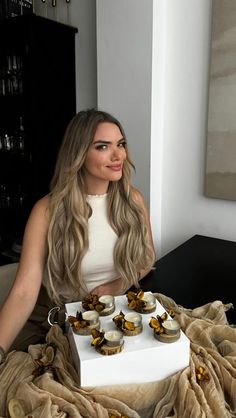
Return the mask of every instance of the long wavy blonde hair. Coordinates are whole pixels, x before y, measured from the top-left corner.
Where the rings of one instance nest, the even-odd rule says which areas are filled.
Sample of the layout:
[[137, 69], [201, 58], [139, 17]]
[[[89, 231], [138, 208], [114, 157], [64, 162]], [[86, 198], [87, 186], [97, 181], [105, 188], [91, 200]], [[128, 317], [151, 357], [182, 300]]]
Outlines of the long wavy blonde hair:
[[[51, 182], [50, 203], [50, 221], [48, 235], [47, 279], [44, 283], [51, 299], [60, 305], [67, 302], [81, 298], [81, 291], [86, 293], [87, 291], [81, 272], [81, 262], [88, 248], [89, 241], [88, 232], [88, 220], [92, 211], [86, 199], [86, 193], [83, 175], [83, 167], [88, 150], [92, 143], [98, 124], [104, 122], [115, 123], [119, 128], [124, 139], [125, 133], [120, 123], [112, 116], [105, 112], [91, 109], [86, 111], [81, 111], [72, 119], [67, 128], [64, 137], [58, 156], [54, 174]], [[121, 180], [109, 183], [108, 194], [108, 219], [118, 238], [114, 250], [114, 264], [118, 275], [123, 279], [124, 290], [133, 285], [138, 286], [138, 281], [141, 270], [152, 266], [154, 261], [154, 254], [148, 238], [148, 234], [142, 211], [133, 198], [131, 182], [131, 170], [134, 166], [128, 155], [127, 149], [127, 157], [123, 165], [123, 174]]]

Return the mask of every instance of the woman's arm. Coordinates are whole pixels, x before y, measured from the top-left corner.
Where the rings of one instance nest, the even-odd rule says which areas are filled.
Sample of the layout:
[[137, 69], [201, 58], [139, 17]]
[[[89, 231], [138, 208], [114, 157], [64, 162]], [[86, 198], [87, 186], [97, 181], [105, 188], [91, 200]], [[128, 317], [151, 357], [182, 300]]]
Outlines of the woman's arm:
[[[102, 284], [93, 289], [92, 294], [96, 294], [99, 296], [106, 294], [110, 294], [114, 296], [120, 295], [124, 293], [122, 278], [118, 278], [112, 281]], [[155, 252], [153, 240], [152, 235], [151, 226], [148, 211], [145, 204], [144, 197], [138, 189], [133, 189], [133, 198], [140, 207], [143, 213], [147, 228], [148, 234], [149, 243], [153, 251], [154, 257], [155, 259]], [[150, 271], [154, 265], [150, 265], [145, 269], [140, 272], [139, 280], [146, 276]]]
[[47, 234], [49, 221], [48, 210], [48, 197], [46, 196], [37, 202], [32, 210], [25, 229], [21, 258], [14, 282], [10, 292], [2, 307], [0, 314], [0, 345], [4, 350], [8, 350], [11, 345], [30, 315], [35, 305], [41, 285], [45, 264], [47, 249]]

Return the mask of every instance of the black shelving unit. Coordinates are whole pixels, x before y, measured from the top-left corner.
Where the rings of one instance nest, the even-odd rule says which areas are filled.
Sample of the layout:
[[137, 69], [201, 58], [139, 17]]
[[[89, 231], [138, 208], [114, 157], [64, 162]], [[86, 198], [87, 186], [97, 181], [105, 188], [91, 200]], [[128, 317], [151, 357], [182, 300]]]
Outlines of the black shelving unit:
[[15, 242], [20, 240], [23, 234], [25, 224], [33, 205], [37, 200], [48, 192], [58, 150], [67, 124], [76, 112], [75, 57], [75, 36], [77, 32], [76, 28], [33, 14], [29, 14], [0, 21], [0, 159], [0, 265], [15, 260], [12, 248]]

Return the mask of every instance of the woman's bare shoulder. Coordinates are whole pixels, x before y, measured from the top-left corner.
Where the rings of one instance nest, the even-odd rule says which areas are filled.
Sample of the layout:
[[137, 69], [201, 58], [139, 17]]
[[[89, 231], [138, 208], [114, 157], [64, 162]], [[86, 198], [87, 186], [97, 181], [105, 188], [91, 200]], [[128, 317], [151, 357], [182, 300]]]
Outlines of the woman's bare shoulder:
[[31, 217], [44, 217], [48, 219], [49, 217], [49, 206], [50, 198], [48, 194], [37, 201], [36, 202], [33, 207], [31, 213]]
[[38, 200], [35, 204], [35, 206], [40, 208], [43, 209], [47, 209], [49, 207], [50, 197], [49, 195], [45, 195], [45, 196]]

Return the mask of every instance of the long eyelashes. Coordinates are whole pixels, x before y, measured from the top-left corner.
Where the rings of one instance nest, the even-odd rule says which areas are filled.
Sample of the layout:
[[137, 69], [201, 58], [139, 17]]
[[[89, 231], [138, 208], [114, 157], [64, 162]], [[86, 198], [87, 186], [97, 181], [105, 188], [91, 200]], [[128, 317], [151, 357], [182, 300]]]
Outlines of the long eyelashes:
[[[95, 149], [101, 151], [108, 149], [109, 145], [105, 144], [99, 144], [97, 145], [96, 145]], [[123, 140], [117, 144], [117, 147], [120, 148], [126, 148], [126, 144], [127, 144], [125, 140]]]
[[123, 140], [117, 145], [120, 147], [126, 148], [127, 143], [125, 142], [127, 141]]
[[100, 151], [105, 150], [106, 150], [108, 146], [105, 144], [100, 144], [102, 145], [98, 145], [94, 148], [97, 150], [102, 150]]

